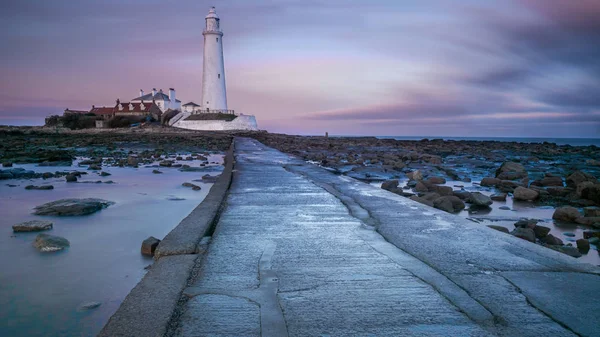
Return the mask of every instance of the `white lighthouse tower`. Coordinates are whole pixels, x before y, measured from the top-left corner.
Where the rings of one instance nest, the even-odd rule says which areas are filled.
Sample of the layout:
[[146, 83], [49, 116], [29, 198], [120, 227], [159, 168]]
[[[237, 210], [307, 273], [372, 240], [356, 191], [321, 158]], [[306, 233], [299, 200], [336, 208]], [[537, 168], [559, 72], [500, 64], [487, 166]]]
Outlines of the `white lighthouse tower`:
[[227, 109], [227, 101], [223, 49], [222, 40], [223, 34], [220, 28], [220, 20], [215, 10], [215, 7], [212, 7], [205, 19], [206, 23], [205, 30], [203, 31], [204, 39], [204, 52], [202, 82], [202, 99], [201, 106], [203, 111], [208, 112], [215, 110], [215, 112], [225, 112]]

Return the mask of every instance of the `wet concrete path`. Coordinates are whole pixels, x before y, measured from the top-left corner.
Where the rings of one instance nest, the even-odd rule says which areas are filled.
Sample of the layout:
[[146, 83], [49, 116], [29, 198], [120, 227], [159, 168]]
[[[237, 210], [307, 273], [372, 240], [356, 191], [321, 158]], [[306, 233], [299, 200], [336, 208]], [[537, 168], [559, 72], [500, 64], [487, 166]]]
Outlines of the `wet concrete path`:
[[172, 331], [175, 336], [537, 336], [593, 336], [598, 323], [600, 279], [597, 268], [578, 263], [573, 259], [445, 213], [439, 212], [375, 187], [333, 174], [267, 147], [254, 140], [236, 138], [236, 165], [230, 193], [196, 280], [184, 293], [188, 298], [181, 308], [177, 328]]

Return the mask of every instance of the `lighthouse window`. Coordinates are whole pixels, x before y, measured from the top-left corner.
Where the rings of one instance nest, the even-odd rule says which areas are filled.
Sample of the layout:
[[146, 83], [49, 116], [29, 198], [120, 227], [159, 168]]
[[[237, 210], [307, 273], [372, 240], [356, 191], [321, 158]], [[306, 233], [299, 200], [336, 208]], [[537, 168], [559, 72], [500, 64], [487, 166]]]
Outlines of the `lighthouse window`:
[[220, 79], [220, 74], [218, 74], [218, 78]]
[[220, 41], [219, 40], [219, 38], [216, 38], [216, 42]]

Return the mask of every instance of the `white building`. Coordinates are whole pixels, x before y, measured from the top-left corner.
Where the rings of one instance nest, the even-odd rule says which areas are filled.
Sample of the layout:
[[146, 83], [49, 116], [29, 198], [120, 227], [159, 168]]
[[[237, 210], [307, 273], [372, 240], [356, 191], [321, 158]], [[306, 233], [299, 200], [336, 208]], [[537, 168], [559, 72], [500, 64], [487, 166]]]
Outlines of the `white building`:
[[182, 112], [191, 113], [196, 113], [201, 111], [201, 107], [200, 105], [195, 103], [196, 102], [189, 102], [187, 103], [182, 105]]
[[151, 103], [154, 101], [157, 106], [164, 112], [170, 109], [175, 110], [181, 110], [181, 101], [176, 99], [176, 93], [174, 88], [169, 88], [169, 95], [164, 94], [162, 88], [157, 92], [156, 88], [153, 88], [151, 93], [145, 94], [143, 90], [140, 90], [140, 96], [131, 100], [131, 102], [136, 103]]
[[226, 87], [224, 63], [222, 38], [223, 34], [220, 28], [220, 20], [215, 10], [215, 7], [212, 7], [205, 19], [205, 28], [203, 32], [204, 40], [204, 52], [202, 82], [202, 97], [201, 106], [203, 111], [209, 112], [212, 110], [224, 112], [228, 109], [227, 104]]

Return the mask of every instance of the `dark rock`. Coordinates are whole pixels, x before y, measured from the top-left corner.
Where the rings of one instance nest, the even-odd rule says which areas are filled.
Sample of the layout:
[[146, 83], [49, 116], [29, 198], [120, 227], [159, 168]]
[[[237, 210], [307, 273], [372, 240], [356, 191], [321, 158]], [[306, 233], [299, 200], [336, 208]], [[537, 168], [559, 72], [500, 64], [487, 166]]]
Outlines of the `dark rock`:
[[33, 185], [29, 185], [24, 188], [27, 190], [50, 190], [54, 189], [54, 186], [52, 185], [43, 185], [39, 186]]
[[583, 238], [588, 239], [595, 237], [600, 238], [600, 231], [584, 231], [583, 234]]
[[100, 199], [90, 198], [84, 199], [63, 199], [47, 203], [34, 208], [34, 214], [37, 215], [73, 216], [77, 216], [91, 214], [114, 204], [114, 202], [112, 202]]
[[536, 199], [540, 196], [538, 192], [531, 189], [519, 186], [519, 187], [515, 188], [514, 192], [513, 193], [513, 198], [516, 200], [527, 201], [531, 201]]
[[426, 179], [426, 183], [433, 184], [444, 184], [446, 183], [446, 179], [442, 177], [441, 177], [433, 176], [435, 177], [430, 177]]
[[531, 185], [538, 186], [546, 187], [549, 186], [557, 186], [562, 187], [563, 185], [563, 181], [561, 177], [557, 176], [547, 176], [542, 179], [533, 181]]
[[428, 200], [424, 198], [414, 195], [410, 197], [410, 199], [425, 205], [432, 207], [434, 206], [433, 201]]
[[413, 188], [419, 183], [415, 180], [409, 180], [406, 185], [406, 187], [411, 188]]
[[540, 241], [548, 245], [556, 245], [558, 246], [563, 245], [563, 241], [559, 238], [556, 237], [551, 234], [548, 234], [548, 235], [540, 239]]
[[[397, 180], [387, 180], [382, 183], [381, 188], [389, 191], [393, 189], [397, 189], [399, 184], [399, 181]], [[203, 178], [204, 180], [204, 177]]]
[[578, 171], [576, 171], [570, 175], [566, 178], [566, 183], [568, 187], [575, 188], [581, 183], [584, 182], [588, 182], [597, 183], [598, 180], [592, 175], [589, 174], [584, 172]]
[[173, 164], [173, 162], [169, 160], [166, 160], [159, 162], [159, 165], [163, 167], [171, 167]]
[[578, 217], [575, 221], [576, 223], [588, 226], [592, 226], [596, 223], [600, 223], [600, 217]]
[[86, 302], [88, 303], [84, 303], [79, 306], [79, 310], [81, 310], [81, 311], [94, 309], [102, 305], [101, 304], [100, 302]]
[[415, 171], [410, 172], [406, 174], [410, 181], [411, 180], [419, 181], [423, 179], [423, 175], [422, 174], [419, 170], [415, 170]]
[[493, 187], [499, 185], [501, 181], [500, 179], [491, 177], [486, 177], [482, 179], [480, 183], [481, 186], [489, 187]]
[[496, 171], [496, 178], [503, 180], [512, 180], [521, 179], [527, 177], [527, 173], [523, 165], [515, 162], [504, 162]]
[[154, 174], [161, 174], [164, 173], [158, 170], [155, 169], [151, 172]]
[[531, 242], [535, 242], [535, 234], [533, 230], [534, 229], [528, 228], [517, 227], [510, 233], [513, 235], [520, 238]]
[[583, 209], [585, 218], [586, 217], [600, 217], [600, 207], [592, 206], [590, 207], [586, 207]]
[[531, 229], [535, 228], [537, 223], [538, 223], [538, 220], [534, 219], [520, 219], [513, 225], [517, 228], [531, 228]]
[[441, 195], [437, 193], [433, 192], [428, 192], [430, 193], [425, 193], [421, 195], [421, 197], [427, 200], [432, 201], [440, 197]]
[[[218, 179], [220, 176], [221, 175], [212, 176], [208, 174], [202, 176], [202, 182], [207, 183], [215, 183]], [[383, 184], [382, 187], [383, 189]]]
[[127, 163], [127, 165], [133, 167], [137, 167], [139, 164], [139, 158], [135, 156], [128, 156]]
[[552, 187], [548, 187], [546, 190], [550, 195], [560, 197], [564, 197], [571, 193], [573, 190], [570, 188], [561, 187], [551, 186]]
[[88, 170], [100, 170], [103, 168], [98, 164], [91, 164], [93, 165], [89, 165]]
[[500, 206], [499, 209], [502, 210], [511, 210], [511, 208], [507, 206]]
[[585, 254], [586, 253], [590, 250], [590, 244], [588, 240], [586, 239], [578, 239], [576, 242], [577, 247], [580, 252]]
[[577, 258], [581, 257], [582, 255], [579, 250], [575, 247], [569, 246], [562, 246], [558, 248], [558, 251], [567, 255]]
[[4, 162], [2, 164], [3, 167], [12, 167], [13, 165], [13, 163], [8, 161]]
[[453, 191], [452, 187], [448, 186], [434, 185], [430, 185], [429, 188], [430, 191], [435, 192], [443, 196], [453, 196]]
[[545, 237], [550, 233], [551, 229], [548, 227], [537, 225], [533, 228], [536, 238], [541, 239]]
[[563, 221], [568, 222], [575, 222], [575, 220], [582, 216], [578, 209], [570, 206], [564, 206], [556, 209], [553, 214], [552, 218], [555, 220]]
[[451, 196], [442, 196], [438, 198], [433, 201], [435, 208], [451, 213], [455, 213], [459, 212], [465, 208], [465, 205], [462, 200], [455, 196], [449, 195]]
[[53, 223], [49, 221], [39, 220], [32, 220], [13, 225], [12, 228], [14, 232], [33, 232], [40, 231], [49, 230], [53, 228]]
[[62, 237], [45, 234], [38, 234], [33, 244], [39, 251], [44, 252], [53, 252], [62, 250], [70, 246], [70, 244], [68, 240]]
[[69, 174], [65, 177], [66, 181], [67, 182], [77, 182], [77, 176], [74, 174]]
[[107, 172], [103, 171], [98, 174], [103, 177], [110, 176], [111, 174]]
[[487, 227], [494, 229], [498, 231], [503, 232], [509, 234], [509, 230], [505, 227], [496, 225], [487, 225]]
[[55, 175], [50, 172], [45, 172], [43, 173], [42, 174], [42, 178], [45, 179], [53, 178]]
[[492, 194], [490, 197], [491, 200], [496, 201], [506, 201], [507, 195], [507, 193], [495, 193], [497, 194]]
[[191, 183], [187, 182], [186, 182], [181, 185], [184, 187], [189, 187], [193, 189], [191, 190], [201, 190], [201, 187]]
[[152, 236], [146, 239], [142, 242], [141, 249], [141, 253], [142, 255], [153, 256], [158, 245], [158, 244], [162, 241]]
[[490, 197], [487, 196], [479, 192], [472, 192], [468, 202], [476, 206], [486, 207], [492, 204], [493, 202]]
[[594, 183], [589, 181], [584, 181], [586, 182], [582, 182], [577, 185], [575, 190], [576, 192], [577, 197], [582, 197], [583, 190], [589, 187], [595, 186], [594, 185]]
[[584, 187], [581, 192], [581, 197], [592, 201], [599, 205], [600, 205], [600, 184], [595, 184], [591, 186]]
[[414, 188], [412, 189], [416, 192], [428, 192], [429, 190], [429, 189], [423, 182], [419, 181], [418, 180]]
[[466, 201], [470, 200], [471, 194], [472, 193], [462, 190], [458, 190], [460, 191], [453, 191], [453, 195], [461, 199]]

